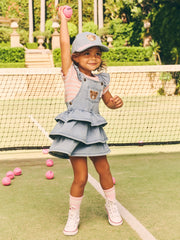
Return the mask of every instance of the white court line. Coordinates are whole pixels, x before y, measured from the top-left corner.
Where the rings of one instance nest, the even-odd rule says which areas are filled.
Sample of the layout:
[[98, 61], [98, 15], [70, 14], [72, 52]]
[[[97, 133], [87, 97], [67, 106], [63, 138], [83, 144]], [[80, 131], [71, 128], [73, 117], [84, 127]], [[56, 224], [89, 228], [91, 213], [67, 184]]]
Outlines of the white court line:
[[[121, 214], [121, 215], [125, 220], [131, 227], [139, 236], [142, 240], [157, 240], [139, 221], [120, 203], [120, 202], [117, 201], [118, 208]], [[88, 173], [88, 182], [101, 194], [104, 199], [105, 197], [104, 192], [99, 182]], [[49, 137], [49, 135], [45, 130], [39, 123], [32, 115], [28, 115], [31, 120], [38, 128], [48, 139], [52, 141]], [[69, 158], [68, 161], [70, 162]]]
[[39, 123], [32, 115], [28, 115], [28, 116], [31, 120], [38, 128], [46, 137], [47, 138], [52, 142], [52, 140], [49, 136], [48, 132], [46, 132], [46, 131]]
[[[142, 240], [157, 240], [140, 222], [124, 207], [121, 203], [117, 201], [118, 208], [121, 214], [121, 215], [125, 220], [131, 227], [132, 229], [136, 231], [136, 232]], [[99, 182], [95, 179], [89, 174], [88, 175], [88, 180], [91, 185], [105, 198], [104, 192]]]

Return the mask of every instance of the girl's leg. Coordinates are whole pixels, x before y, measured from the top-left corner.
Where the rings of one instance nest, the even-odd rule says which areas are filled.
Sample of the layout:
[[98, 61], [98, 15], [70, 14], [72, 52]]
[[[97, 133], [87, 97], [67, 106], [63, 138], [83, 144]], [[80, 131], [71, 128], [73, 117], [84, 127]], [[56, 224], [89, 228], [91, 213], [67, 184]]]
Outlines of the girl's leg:
[[124, 222], [123, 221], [119, 213], [116, 202], [116, 198], [115, 187], [114, 187], [111, 173], [109, 164], [106, 156], [100, 156], [96, 157], [91, 157], [91, 159], [99, 175], [100, 181], [100, 183], [104, 191], [104, 193], [106, 197], [106, 205], [105, 205], [108, 215], [108, 219], [110, 224], [116, 226], [120, 225]]
[[80, 219], [79, 214], [80, 216], [80, 207], [83, 196], [84, 190], [84, 188], [86, 184], [88, 176], [87, 159], [88, 158], [82, 157], [70, 157], [70, 159], [72, 166], [74, 174], [74, 179], [71, 187], [70, 194], [70, 205], [68, 219], [65, 227], [63, 232], [64, 232], [65, 235], [75, 235], [78, 231], [78, 227]]
[[70, 192], [71, 196], [75, 197], [79, 197], [83, 196], [84, 190], [84, 188], [87, 182], [88, 176], [87, 158], [85, 157], [70, 157], [70, 159], [72, 166], [74, 174], [74, 179], [71, 188]]
[[103, 189], [105, 190], [109, 189], [113, 187], [113, 182], [111, 173], [109, 164], [107, 160], [107, 157], [105, 156], [99, 156], [97, 157], [92, 157], [90, 158], [92, 161], [95, 167], [95, 168], [99, 175], [100, 181], [100, 183]]

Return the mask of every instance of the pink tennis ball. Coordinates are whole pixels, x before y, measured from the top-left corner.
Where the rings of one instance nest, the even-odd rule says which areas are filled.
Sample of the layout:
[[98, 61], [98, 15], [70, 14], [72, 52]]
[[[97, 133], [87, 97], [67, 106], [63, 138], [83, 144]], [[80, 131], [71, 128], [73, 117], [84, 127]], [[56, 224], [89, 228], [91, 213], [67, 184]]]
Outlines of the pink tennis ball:
[[64, 14], [66, 18], [71, 18], [71, 17], [73, 13], [73, 12], [72, 8], [68, 6], [65, 6], [65, 7], [63, 11]]
[[48, 159], [46, 160], [46, 164], [48, 167], [52, 167], [54, 164], [53, 160], [52, 159]]
[[6, 174], [6, 177], [10, 177], [8, 178], [12, 179], [14, 178], [14, 173], [12, 171], [8, 171]]
[[44, 149], [42, 150], [43, 154], [48, 154], [49, 153], [49, 149]]
[[140, 141], [138, 142], [139, 146], [143, 146], [144, 145], [143, 141]]
[[2, 184], [5, 186], [9, 186], [11, 183], [11, 179], [8, 177], [4, 177], [2, 180]]
[[13, 170], [15, 171], [13, 171], [15, 176], [18, 176], [22, 174], [22, 172], [21, 168], [18, 168], [18, 167]]
[[51, 171], [47, 171], [45, 176], [46, 176], [47, 179], [53, 179], [54, 177], [54, 173]]
[[113, 183], [115, 186], [116, 181], [114, 177], [112, 177]]

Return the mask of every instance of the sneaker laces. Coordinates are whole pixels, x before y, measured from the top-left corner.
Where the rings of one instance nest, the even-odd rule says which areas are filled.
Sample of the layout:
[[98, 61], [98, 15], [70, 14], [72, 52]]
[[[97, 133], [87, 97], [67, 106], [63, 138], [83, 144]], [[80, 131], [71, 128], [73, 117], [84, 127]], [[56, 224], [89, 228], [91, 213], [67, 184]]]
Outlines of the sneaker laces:
[[107, 201], [107, 206], [110, 217], [111, 216], [114, 218], [119, 218], [120, 216], [117, 206], [116, 202], [112, 201]]
[[70, 209], [69, 211], [68, 218], [65, 228], [76, 228], [79, 222], [79, 210], [74, 209]]

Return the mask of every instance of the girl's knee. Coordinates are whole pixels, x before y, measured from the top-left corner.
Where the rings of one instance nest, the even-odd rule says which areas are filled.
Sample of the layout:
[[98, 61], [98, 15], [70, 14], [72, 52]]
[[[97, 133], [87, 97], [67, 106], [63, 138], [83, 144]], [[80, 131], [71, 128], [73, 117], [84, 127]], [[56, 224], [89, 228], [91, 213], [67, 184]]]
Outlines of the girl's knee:
[[82, 175], [84, 176], [78, 176], [74, 177], [74, 183], [80, 187], [81, 188], [85, 187], [85, 186], [87, 182], [88, 176], [86, 175]]
[[110, 167], [106, 157], [102, 158], [104, 157], [99, 157], [101, 158], [92, 158], [92, 160], [97, 172], [101, 175], [109, 174], [110, 172]]

